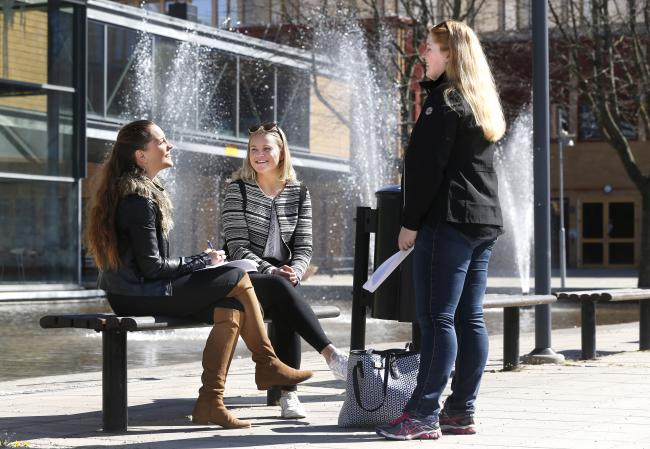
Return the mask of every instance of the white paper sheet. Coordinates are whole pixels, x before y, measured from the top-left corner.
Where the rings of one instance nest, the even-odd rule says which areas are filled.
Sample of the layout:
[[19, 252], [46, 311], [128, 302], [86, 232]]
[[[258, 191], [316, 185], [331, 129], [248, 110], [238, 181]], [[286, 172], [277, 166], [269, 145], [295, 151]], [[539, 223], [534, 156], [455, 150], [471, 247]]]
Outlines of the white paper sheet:
[[237, 260], [227, 261], [218, 265], [209, 265], [197, 271], [205, 270], [214, 268], [227, 266], [230, 267], [234, 267], [242, 269], [248, 272], [257, 272], [258, 264], [254, 261], [247, 259], [241, 259]]
[[381, 285], [384, 281], [405, 259], [412, 251], [413, 247], [405, 251], [399, 251], [382, 263], [374, 272], [368, 280], [363, 286], [364, 289], [372, 293]]

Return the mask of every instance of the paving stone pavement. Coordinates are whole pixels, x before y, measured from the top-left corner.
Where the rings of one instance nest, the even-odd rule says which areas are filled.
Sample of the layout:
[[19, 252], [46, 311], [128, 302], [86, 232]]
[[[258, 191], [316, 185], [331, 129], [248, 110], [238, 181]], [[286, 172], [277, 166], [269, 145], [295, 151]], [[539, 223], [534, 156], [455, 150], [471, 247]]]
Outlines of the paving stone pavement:
[[[283, 420], [279, 418], [279, 408], [265, 406], [265, 393], [256, 391], [253, 382], [254, 367], [250, 359], [239, 358], [233, 361], [227, 385], [227, 404], [238, 417], [251, 420], [254, 427], [243, 430], [223, 430], [215, 427], [191, 425], [189, 417], [199, 384], [200, 362], [129, 371], [129, 432], [122, 434], [106, 434], [101, 431], [101, 373], [96, 373], [25, 379], [0, 383], [0, 436], [3, 431], [14, 433], [13, 440], [25, 442], [32, 448], [100, 448], [105, 447], [129, 449], [268, 448], [325, 448], [338, 449], [394, 447], [408, 447], [529, 448], [650, 449], [650, 351], [638, 352], [638, 323], [599, 326], [597, 340], [600, 358], [589, 361], [579, 361], [580, 328], [553, 331], [553, 348], [569, 357], [563, 365], [525, 365], [515, 372], [501, 372], [502, 336], [491, 337], [490, 358], [477, 404], [478, 434], [473, 436], [445, 436], [437, 441], [392, 442], [379, 438], [373, 431], [340, 429], [335, 425], [344, 396], [344, 384], [333, 379], [321, 357], [315, 353], [303, 353], [303, 366], [317, 370], [315, 376], [300, 388], [300, 396], [310, 416], [302, 420]], [[526, 333], [521, 340], [522, 353], [532, 349], [535, 336]], [[402, 343], [381, 344], [381, 347], [401, 347]]]

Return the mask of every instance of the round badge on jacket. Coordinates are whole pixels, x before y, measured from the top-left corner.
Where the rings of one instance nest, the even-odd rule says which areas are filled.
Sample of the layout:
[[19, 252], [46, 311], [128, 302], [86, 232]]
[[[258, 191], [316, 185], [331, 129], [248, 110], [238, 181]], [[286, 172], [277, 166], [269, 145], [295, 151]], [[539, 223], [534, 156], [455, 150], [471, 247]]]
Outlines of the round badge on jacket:
[[432, 107], [428, 107], [425, 111], [425, 115], [431, 115], [432, 111], [433, 113], [433, 109]]

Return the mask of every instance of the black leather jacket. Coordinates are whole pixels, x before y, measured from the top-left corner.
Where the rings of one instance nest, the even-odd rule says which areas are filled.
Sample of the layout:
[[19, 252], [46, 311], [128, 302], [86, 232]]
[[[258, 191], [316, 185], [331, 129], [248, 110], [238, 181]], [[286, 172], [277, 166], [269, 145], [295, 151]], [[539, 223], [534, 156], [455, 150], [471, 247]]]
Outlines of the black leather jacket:
[[437, 222], [446, 221], [455, 224], [486, 225], [499, 227], [503, 225], [498, 195], [498, 182], [493, 163], [495, 144], [485, 139], [481, 128], [476, 125], [471, 109], [457, 92], [453, 99], [455, 103], [453, 110], [445, 101], [444, 91], [451, 86], [443, 74], [438, 80], [420, 83], [429, 93], [411, 134], [405, 157], [402, 180], [404, 196], [402, 226], [412, 230], [418, 230], [422, 224], [432, 225]]
[[167, 296], [172, 294], [172, 279], [205, 267], [211, 263], [210, 257], [205, 253], [188, 257], [169, 258], [169, 241], [160, 229], [160, 212], [154, 200], [132, 193], [121, 200], [116, 213], [116, 223], [120, 261], [120, 268], [116, 271], [104, 271], [99, 273], [98, 286], [108, 293], [135, 296]]

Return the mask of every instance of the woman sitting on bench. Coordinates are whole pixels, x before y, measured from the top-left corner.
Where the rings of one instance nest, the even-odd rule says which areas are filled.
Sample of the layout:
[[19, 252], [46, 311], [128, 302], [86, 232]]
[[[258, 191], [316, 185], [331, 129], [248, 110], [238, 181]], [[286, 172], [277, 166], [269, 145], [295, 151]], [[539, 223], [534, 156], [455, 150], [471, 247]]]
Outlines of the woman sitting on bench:
[[293, 369], [279, 360], [267, 336], [258, 300], [248, 275], [242, 270], [224, 267], [202, 270], [210, 265], [217, 265], [224, 261], [223, 251], [206, 250], [202, 253], [187, 257], [170, 257], [168, 235], [172, 227], [171, 202], [156, 176], [159, 171], [174, 166], [169, 154], [173, 147], [167, 140], [162, 130], [151, 121], [139, 120], [128, 124], [121, 128], [110, 154], [99, 174], [97, 187], [92, 196], [87, 217], [85, 243], [100, 270], [98, 286], [106, 291], [110, 305], [118, 315], [163, 315], [196, 319], [214, 324], [203, 352], [202, 386], [191, 419], [198, 424], [218, 424], [225, 428], [251, 427], [249, 422], [238, 420], [224, 406], [223, 399], [226, 376], [240, 333], [256, 364], [255, 379], [258, 389], [265, 390], [276, 385], [294, 385], [312, 377], [312, 372]]
[[[276, 329], [276, 344], [280, 360], [295, 368], [299, 368], [301, 361], [301, 337], [322, 355], [336, 378], [346, 380], [348, 356], [334, 347], [324, 332], [311, 307], [301, 296], [297, 287], [308, 267], [312, 253], [312, 229], [311, 202], [308, 190], [299, 182], [292, 166], [286, 135], [276, 123], [265, 123], [249, 128], [248, 151], [241, 168], [233, 174], [233, 182], [227, 187], [224, 209], [222, 213], [223, 230], [230, 258], [252, 260], [258, 263], [258, 273], [251, 273], [250, 278], [265, 312], [269, 312]], [[287, 385], [282, 388], [281, 404], [283, 418], [303, 418], [306, 414], [298, 398], [295, 385]]]

